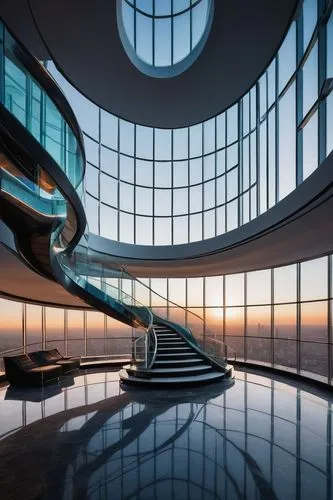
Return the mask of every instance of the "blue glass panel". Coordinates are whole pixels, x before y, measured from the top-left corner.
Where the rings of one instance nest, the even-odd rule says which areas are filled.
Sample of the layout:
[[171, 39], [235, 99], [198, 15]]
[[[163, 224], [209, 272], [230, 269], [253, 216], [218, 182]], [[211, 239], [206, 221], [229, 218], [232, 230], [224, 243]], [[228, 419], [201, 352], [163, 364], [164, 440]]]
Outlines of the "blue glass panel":
[[169, 189], [155, 189], [154, 196], [155, 211], [155, 215], [162, 216], [170, 216], [171, 214], [171, 190]]
[[278, 79], [279, 83], [279, 94], [287, 83], [295, 71], [296, 67], [296, 21], [291, 26], [289, 30], [288, 34], [283, 43], [279, 51], [278, 56], [278, 61], [279, 75]]
[[304, 117], [318, 98], [318, 41], [312, 49], [310, 54], [305, 63], [303, 67], [303, 115]]
[[304, 0], [303, 5], [303, 46], [305, 50], [312, 36], [317, 20], [317, 0]]
[[215, 142], [215, 118], [212, 119], [207, 121], [203, 123], [204, 131], [204, 154], [210, 153], [214, 151], [215, 151], [216, 147]]
[[204, 180], [206, 180], [211, 179], [215, 177], [215, 154], [211, 154], [206, 156], [205, 156], [203, 160], [204, 170]]
[[181, 15], [173, 17], [173, 64], [177, 63], [184, 59], [191, 51], [191, 32], [190, 13], [189, 11]]
[[238, 140], [238, 104], [236, 104], [227, 110], [227, 144], [230, 144]]
[[137, 187], [135, 188], [136, 196], [135, 202], [136, 206], [135, 210], [137, 214], [152, 216], [153, 214], [153, 190], [149, 188], [145, 188]]
[[120, 215], [119, 224], [119, 240], [126, 243], [134, 243], [134, 217], [133, 215], [122, 212], [120, 212], [119, 217]]
[[26, 125], [26, 98], [27, 86], [26, 77], [23, 71], [10, 60], [6, 56], [5, 61], [5, 105], [14, 116], [24, 125]]
[[310, 120], [303, 129], [303, 180], [307, 178], [318, 166], [318, 112], [316, 112], [311, 118]]
[[136, 157], [146, 159], [153, 159], [153, 128], [136, 125]]
[[171, 160], [172, 157], [171, 152], [171, 130], [163, 129], [154, 128], [155, 136], [155, 160]]
[[118, 207], [118, 181], [112, 177], [101, 173], [100, 178], [100, 197], [101, 201], [116, 208]]
[[101, 170], [115, 177], [118, 177], [118, 153], [115, 152], [102, 146], [101, 149]]
[[135, 169], [136, 177], [136, 184], [144, 186], [153, 186], [153, 162], [140, 160], [136, 160], [136, 165]]
[[134, 134], [135, 132], [134, 125], [131, 123], [120, 119], [119, 122], [120, 132], [120, 136], [119, 140], [120, 144], [119, 146], [120, 152], [133, 156], [134, 154]]
[[118, 118], [109, 113], [108, 113], [101, 109], [101, 140], [102, 144], [114, 149], [118, 150]]
[[154, 221], [154, 244], [157, 245], [170, 245], [171, 243], [171, 219], [169, 218], [155, 218]]
[[296, 184], [296, 143], [295, 132], [296, 128], [295, 105], [295, 82], [280, 100], [279, 105], [279, 164], [278, 169], [279, 201], [283, 198], [295, 188]]
[[213, 181], [206, 182], [204, 185], [204, 210], [206, 210], [215, 207], [216, 202], [215, 201], [215, 180], [211, 180]]
[[123, 155], [119, 155], [119, 175], [120, 179], [131, 183], [134, 183], [134, 158]]
[[136, 52], [139, 57], [148, 64], [153, 65], [153, 20], [150, 18], [139, 13], [137, 13], [136, 18]]
[[188, 241], [188, 216], [183, 216], [185, 217], [177, 217], [173, 218], [173, 244], [180, 244], [187, 243]]
[[227, 231], [230, 231], [238, 227], [238, 201], [237, 199], [227, 204]]
[[154, 23], [155, 43], [155, 56], [154, 65], [158, 67], [159, 66], [170, 66], [172, 62], [171, 59], [171, 18], [164, 18], [162, 19], [155, 19]]
[[124, 210], [130, 212], [134, 212], [134, 186], [131, 185], [126, 183], [120, 182], [119, 185], [119, 198], [120, 210]]
[[203, 224], [204, 234], [203, 236], [205, 240], [206, 239], [211, 238], [215, 236], [215, 210], [210, 210], [206, 212], [204, 212], [204, 220]]
[[176, 187], [187, 186], [188, 184], [188, 161], [178, 161], [173, 163], [173, 186]]
[[190, 216], [190, 242], [203, 240], [202, 239], [202, 214], [196, 214]]
[[136, 228], [136, 244], [147, 245], [152, 245], [153, 241], [153, 219], [150, 217], [144, 217], [136, 216], [135, 220]]
[[183, 128], [179, 129], [174, 129], [173, 132], [173, 158], [177, 160], [187, 159], [188, 157], [188, 128]]
[[173, 215], [183, 215], [188, 213], [188, 188], [183, 188], [181, 189], [175, 189], [173, 192]]
[[202, 160], [201, 158], [193, 160], [190, 160], [190, 185], [203, 182], [202, 181], [202, 175], [203, 177], [202, 168]]
[[99, 170], [92, 166], [91, 164], [87, 163], [86, 168], [85, 183], [86, 187], [86, 191], [96, 198], [99, 198]]
[[101, 203], [100, 208], [100, 227], [101, 225], [100, 235], [104, 237], [108, 238], [112, 240], [118, 240], [118, 211], [115, 209], [107, 206]]

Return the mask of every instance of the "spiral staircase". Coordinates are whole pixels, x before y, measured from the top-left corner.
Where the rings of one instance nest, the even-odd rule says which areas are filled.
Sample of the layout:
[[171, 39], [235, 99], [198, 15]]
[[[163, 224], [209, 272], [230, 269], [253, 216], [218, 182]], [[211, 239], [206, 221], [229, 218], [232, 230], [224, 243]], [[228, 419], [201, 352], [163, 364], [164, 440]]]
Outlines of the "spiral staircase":
[[203, 320], [187, 310], [186, 317], [193, 316], [197, 328], [186, 326], [162, 317], [151, 308], [139, 303], [135, 298], [109, 283], [108, 276], [126, 277], [137, 284], [137, 280], [122, 269], [98, 266], [90, 257], [89, 246], [89, 236], [83, 202], [84, 196], [85, 152], [81, 130], [68, 102], [55, 82], [45, 69], [8, 30], [0, 19], [0, 217], [15, 236], [17, 252], [26, 265], [42, 276], [60, 283], [67, 291], [81, 299], [92, 307], [142, 332], [133, 341], [132, 362], [120, 371], [120, 379], [124, 384], [166, 387], [170, 388], [209, 383], [233, 379], [233, 366], [228, 364], [228, 358], [232, 358], [231, 349], [217, 339], [214, 334], [208, 333]]

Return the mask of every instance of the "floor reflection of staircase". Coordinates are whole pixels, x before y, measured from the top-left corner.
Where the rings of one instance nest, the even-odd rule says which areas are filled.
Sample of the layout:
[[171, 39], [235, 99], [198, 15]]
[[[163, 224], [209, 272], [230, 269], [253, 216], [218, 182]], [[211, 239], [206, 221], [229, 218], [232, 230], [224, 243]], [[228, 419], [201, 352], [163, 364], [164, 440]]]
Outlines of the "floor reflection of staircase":
[[145, 369], [139, 366], [131, 365], [126, 365], [120, 372], [120, 378], [123, 383], [135, 385], [158, 386], [168, 388], [173, 388], [182, 387], [187, 384], [192, 386], [211, 383], [232, 378], [233, 372], [233, 367], [228, 365], [226, 368], [219, 370], [211, 365], [204, 355], [199, 353], [182, 337], [174, 330], [167, 326], [160, 324], [155, 324], [154, 327], [157, 339], [157, 350], [155, 362], [150, 369]]

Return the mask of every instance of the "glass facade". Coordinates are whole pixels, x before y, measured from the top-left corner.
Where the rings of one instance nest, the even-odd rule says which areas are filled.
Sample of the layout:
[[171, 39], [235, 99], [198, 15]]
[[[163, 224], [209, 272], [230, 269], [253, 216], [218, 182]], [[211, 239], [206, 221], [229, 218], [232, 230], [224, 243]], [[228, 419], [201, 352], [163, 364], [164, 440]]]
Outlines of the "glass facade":
[[94, 105], [68, 84], [50, 62], [47, 67], [60, 84], [73, 107], [84, 132], [88, 165], [86, 179], [86, 209], [90, 231], [111, 239], [133, 244], [156, 245], [176, 245], [212, 238], [242, 226], [266, 211], [289, 194], [316, 169], [333, 148], [332, 129], [333, 107], [332, 94], [323, 100], [319, 92], [326, 79], [333, 77], [332, 46], [333, 42], [332, 15], [323, 17], [324, 1], [307, 0], [293, 22], [276, 56], [255, 85], [239, 101], [224, 112], [202, 123], [179, 129], [158, 129], [131, 123], [116, 117]]
[[[206, 332], [214, 332], [217, 337], [235, 350], [238, 359], [283, 369], [331, 384], [333, 379], [332, 366], [332, 308], [333, 292], [332, 255], [304, 262], [271, 269], [223, 276], [190, 278], [165, 278], [141, 280], [162, 296], [161, 298], [130, 280], [117, 283], [117, 279], [112, 280], [113, 285], [125, 290], [127, 285], [134, 288], [127, 291], [138, 300], [171, 320], [184, 322], [190, 327], [195, 327], [184, 309], [182, 318], [179, 310], [167, 301], [172, 301], [204, 318]], [[105, 316], [101, 313], [92, 311], [65, 310], [39, 306], [20, 304], [2, 299], [0, 303], [1, 326], [0, 335], [0, 353], [23, 346], [28, 351], [43, 347], [57, 346], [63, 353], [89, 355], [130, 355], [133, 333], [131, 328]]]

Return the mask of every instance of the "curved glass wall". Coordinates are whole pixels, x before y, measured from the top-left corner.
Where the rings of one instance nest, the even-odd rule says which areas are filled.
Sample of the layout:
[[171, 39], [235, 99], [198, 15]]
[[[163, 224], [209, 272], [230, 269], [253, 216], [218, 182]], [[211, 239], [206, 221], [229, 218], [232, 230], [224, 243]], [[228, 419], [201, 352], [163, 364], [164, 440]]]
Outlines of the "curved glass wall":
[[209, 34], [213, 16], [213, 0], [164, 0], [163, 2], [156, 0], [117, 0], [117, 19], [119, 33], [126, 53], [137, 68], [148, 75], [156, 77], [171, 77], [177, 75], [189, 67], [199, 55]]
[[[296, 264], [259, 271], [214, 277], [149, 279], [141, 280], [161, 295], [160, 300], [156, 294], [150, 295], [149, 290], [142, 287], [133, 288], [133, 280], [124, 280], [121, 284], [116, 280], [109, 280], [111, 284], [124, 289], [129, 286], [128, 292], [139, 301], [156, 309], [173, 321], [187, 323], [186, 312], [169, 306], [165, 298], [188, 309], [205, 319], [207, 329], [215, 331], [217, 337], [236, 351], [237, 359], [282, 369], [333, 384], [333, 344], [332, 340], [333, 284], [333, 264], [331, 255]], [[0, 358], [6, 350], [24, 347], [28, 352], [42, 347], [58, 347], [63, 353], [87, 355], [131, 356], [132, 328], [94, 311], [65, 310], [54, 308], [21, 304], [0, 299]]]
[[182, 129], [157, 129], [134, 124], [118, 118], [98, 108], [70, 86], [50, 63], [47, 67], [59, 82], [75, 111], [85, 135], [87, 158], [86, 189], [87, 193], [86, 208], [90, 231], [111, 239], [134, 244], [155, 245], [181, 244], [211, 238], [239, 227], [265, 212], [290, 193], [315, 170], [333, 148], [333, 95], [329, 94], [330, 80], [333, 76], [333, 19], [330, 6], [315, 0], [305, 0], [279, 51], [263, 75], [244, 97], [226, 111], [204, 122]]
[[84, 158], [74, 131], [53, 100], [31, 74], [29, 70], [22, 65], [17, 55], [22, 49], [4, 26], [0, 20], [0, 72], [1, 76], [0, 91], [0, 101], [33, 136], [43, 147], [66, 174], [72, 184], [78, 191], [82, 190], [81, 182], [84, 170]]

